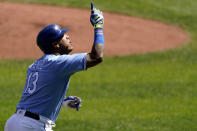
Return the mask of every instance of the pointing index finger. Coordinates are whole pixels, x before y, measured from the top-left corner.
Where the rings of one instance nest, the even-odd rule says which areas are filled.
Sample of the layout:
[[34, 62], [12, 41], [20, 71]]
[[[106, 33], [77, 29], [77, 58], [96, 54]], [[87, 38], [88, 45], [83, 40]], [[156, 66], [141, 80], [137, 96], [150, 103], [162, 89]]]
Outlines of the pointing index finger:
[[91, 4], [91, 10], [94, 10], [94, 5], [92, 1]]

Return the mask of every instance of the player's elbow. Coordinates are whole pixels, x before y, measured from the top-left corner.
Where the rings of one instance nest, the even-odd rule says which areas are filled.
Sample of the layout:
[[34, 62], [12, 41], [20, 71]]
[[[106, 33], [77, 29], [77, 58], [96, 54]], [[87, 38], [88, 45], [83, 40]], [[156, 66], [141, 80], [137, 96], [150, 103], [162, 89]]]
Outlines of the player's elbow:
[[99, 57], [96, 59], [97, 63], [102, 63], [103, 61], [103, 57]]
[[89, 68], [97, 65], [103, 62], [103, 56], [102, 55], [98, 56], [99, 55], [96, 56], [90, 53], [89, 53], [86, 58], [86, 62], [87, 68]]

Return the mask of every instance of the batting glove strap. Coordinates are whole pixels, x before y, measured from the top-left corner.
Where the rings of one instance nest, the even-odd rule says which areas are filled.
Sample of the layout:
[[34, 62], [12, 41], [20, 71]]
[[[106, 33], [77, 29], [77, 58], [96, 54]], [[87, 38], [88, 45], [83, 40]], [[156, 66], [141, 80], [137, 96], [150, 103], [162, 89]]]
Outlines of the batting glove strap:
[[94, 25], [94, 29], [103, 29], [103, 21], [101, 21], [101, 22]]
[[82, 100], [78, 97], [76, 96], [69, 96], [66, 98], [64, 98], [64, 100], [62, 104], [62, 106], [68, 108], [72, 108], [76, 110], [77, 111], [78, 111], [81, 105]]

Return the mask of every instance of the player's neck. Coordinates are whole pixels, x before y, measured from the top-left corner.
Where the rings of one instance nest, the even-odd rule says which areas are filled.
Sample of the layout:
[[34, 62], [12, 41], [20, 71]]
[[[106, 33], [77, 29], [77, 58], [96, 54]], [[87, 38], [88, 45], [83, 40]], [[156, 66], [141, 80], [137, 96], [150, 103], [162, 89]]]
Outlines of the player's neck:
[[67, 55], [71, 52], [67, 53], [61, 53], [57, 52], [52, 54], [57, 55]]
[[55, 55], [62, 55], [60, 53], [56, 52], [57, 53], [52, 53]]

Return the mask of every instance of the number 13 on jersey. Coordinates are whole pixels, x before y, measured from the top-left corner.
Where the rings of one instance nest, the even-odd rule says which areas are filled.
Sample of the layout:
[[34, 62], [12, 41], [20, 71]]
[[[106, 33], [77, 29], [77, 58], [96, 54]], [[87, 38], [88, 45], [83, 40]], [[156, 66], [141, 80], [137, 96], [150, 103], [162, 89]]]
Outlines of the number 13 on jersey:
[[38, 76], [39, 78], [38, 72], [31, 72], [27, 78], [29, 78], [27, 80], [25, 92], [26, 93], [33, 94], [31, 93], [35, 92], [37, 86]]

